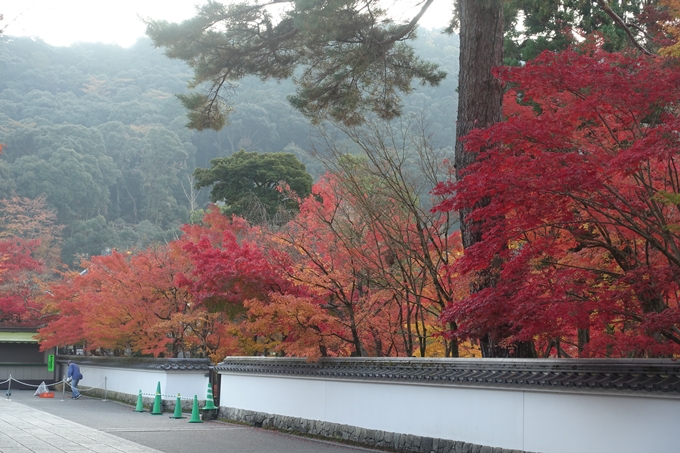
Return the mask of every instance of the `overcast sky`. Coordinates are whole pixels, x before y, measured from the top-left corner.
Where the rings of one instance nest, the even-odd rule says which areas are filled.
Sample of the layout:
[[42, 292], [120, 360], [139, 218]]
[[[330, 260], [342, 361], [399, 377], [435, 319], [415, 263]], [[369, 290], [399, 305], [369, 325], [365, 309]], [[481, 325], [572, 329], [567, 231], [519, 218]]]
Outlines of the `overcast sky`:
[[[138, 16], [179, 22], [193, 16], [196, 4], [202, 4], [205, 0], [11, 0], [0, 2], [0, 14], [4, 14], [4, 20], [0, 24], [0, 28], [5, 27], [5, 35], [38, 37], [51, 45], [66, 46], [76, 42], [95, 42], [114, 43], [126, 47], [131, 46], [136, 40], [144, 35], [145, 28]], [[452, 7], [452, 0], [437, 0], [420, 23], [424, 26], [431, 28], [446, 26]], [[413, 7], [417, 0], [395, 0], [396, 5]], [[399, 11], [397, 15], [408, 14], [408, 11]]]

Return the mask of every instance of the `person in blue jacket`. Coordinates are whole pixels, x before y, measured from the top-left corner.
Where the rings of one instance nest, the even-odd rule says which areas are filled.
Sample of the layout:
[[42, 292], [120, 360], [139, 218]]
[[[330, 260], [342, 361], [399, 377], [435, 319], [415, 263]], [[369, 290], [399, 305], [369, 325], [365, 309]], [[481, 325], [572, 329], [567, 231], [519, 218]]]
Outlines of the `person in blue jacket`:
[[68, 369], [67, 380], [71, 382], [72, 394], [72, 399], [80, 399], [81, 395], [77, 387], [79, 382], [83, 377], [77, 364], [71, 360], [68, 363]]

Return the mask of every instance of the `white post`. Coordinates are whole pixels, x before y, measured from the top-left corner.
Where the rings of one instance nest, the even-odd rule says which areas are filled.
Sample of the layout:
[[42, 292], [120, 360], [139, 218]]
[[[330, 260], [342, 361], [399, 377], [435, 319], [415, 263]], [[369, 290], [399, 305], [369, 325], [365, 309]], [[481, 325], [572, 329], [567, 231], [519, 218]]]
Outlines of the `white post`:
[[8, 389], [6, 394], [8, 402], [9, 401], [11, 400], [11, 388], [12, 376], [10, 373], [8, 381]]
[[62, 388], [62, 401], [66, 400], [65, 399], [65, 389], [67, 384], [66, 383], [66, 375], [63, 375]]
[[107, 376], [105, 376], [104, 387], [104, 397], [103, 401], [107, 401]]

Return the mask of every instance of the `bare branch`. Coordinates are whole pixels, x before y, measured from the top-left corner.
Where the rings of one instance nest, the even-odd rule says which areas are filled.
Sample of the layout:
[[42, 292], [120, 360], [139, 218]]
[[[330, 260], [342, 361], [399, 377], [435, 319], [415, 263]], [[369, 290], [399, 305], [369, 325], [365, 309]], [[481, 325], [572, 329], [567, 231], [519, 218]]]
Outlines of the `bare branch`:
[[434, 0], [427, 0], [422, 7], [418, 14], [412, 18], [412, 20], [406, 25], [396, 34], [392, 36], [388, 39], [382, 42], [381, 45], [389, 45], [402, 39], [409, 33], [414, 30], [422, 16], [423, 16]]
[[628, 26], [611, 8], [606, 2], [606, 0], [597, 0], [598, 4], [607, 15], [620, 27], [621, 27], [628, 36], [633, 45], [646, 54], [651, 56], [653, 54], [640, 44]]

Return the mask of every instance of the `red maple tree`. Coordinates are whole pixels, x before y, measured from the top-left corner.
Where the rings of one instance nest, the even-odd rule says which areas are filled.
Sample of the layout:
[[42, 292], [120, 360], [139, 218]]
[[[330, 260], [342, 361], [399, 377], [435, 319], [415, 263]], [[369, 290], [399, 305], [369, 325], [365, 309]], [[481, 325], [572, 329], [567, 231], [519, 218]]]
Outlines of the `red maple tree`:
[[257, 354], [267, 354], [282, 341], [282, 334], [275, 321], [267, 330], [258, 324], [259, 315], [249, 310], [250, 305], [269, 304], [273, 295], [287, 293], [291, 287], [273, 267], [266, 245], [265, 232], [259, 227], [254, 227], [242, 218], [236, 216], [228, 217], [221, 214], [218, 206], [212, 206], [208, 210], [201, 223], [183, 226], [184, 236], [176, 243], [194, 264], [190, 274], [185, 275], [186, 283], [191, 289], [197, 303], [210, 313], [222, 313], [225, 318], [225, 335], [230, 343], [230, 353], [250, 355]]
[[474, 207], [481, 199], [489, 202], [471, 215], [485, 226], [484, 240], [467, 250], [457, 269], [470, 275], [496, 263], [499, 270], [493, 287], [486, 288], [449, 307], [443, 318], [459, 322], [458, 336], [476, 338], [490, 331], [498, 341], [535, 341], [544, 356], [654, 356], [680, 353], [680, 308], [678, 303], [680, 276], [680, 180], [677, 169], [680, 122], [680, 73], [676, 61], [603, 52], [594, 40], [588, 47], [557, 53], [546, 52], [522, 68], [505, 68], [497, 72], [509, 88], [505, 101], [507, 120], [488, 129], [473, 132], [466, 140], [466, 148], [480, 155], [460, 182], [441, 184], [435, 192], [452, 196], [437, 208], [447, 210]]
[[[268, 292], [263, 285], [259, 294], [243, 300], [247, 320], [243, 325], [244, 332], [259, 340], [266, 348], [247, 347], [260, 353], [266, 350], [280, 354], [312, 357], [325, 356], [409, 356], [417, 352], [444, 355], [449, 342], [436, 335], [443, 330], [437, 319], [443, 307], [442, 298], [458, 297], [459, 286], [446, 273], [447, 263], [456, 259], [460, 250], [458, 235], [454, 234], [434, 243], [422, 239], [436, 236], [442, 229], [438, 223], [415, 222], [411, 211], [398, 204], [399, 200], [376, 190], [383, 180], [369, 176], [356, 178], [375, 190], [351, 190], [352, 182], [330, 172], [314, 185], [312, 195], [300, 202], [300, 213], [286, 225], [269, 232], [260, 231], [255, 236], [267, 263], [258, 259], [250, 265], [269, 281]], [[424, 256], [434, 261], [433, 257], [441, 257], [428, 268]], [[229, 258], [221, 266], [227, 269], [236, 260]], [[247, 275], [251, 270], [245, 266], [246, 272], [238, 271], [234, 275]], [[439, 273], [436, 283], [431, 272]], [[424, 253], [423, 247], [433, 247]], [[215, 286], [208, 281], [207, 288]]]
[[34, 258], [33, 254], [41, 242], [34, 240], [28, 241], [20, 238], [14, 237], [0, 241], [0, 323], [4, 326], [23, 326], [34, 327], [41, 324], [44, 318], [42, 311], [42, 305], [39, 299], [43, 288], [39, 275], [43, 268], [42, 263]]
[[49, 314], [43, 312], [48, 283], [58, 277], [61, 266], [59, 255], [60, 228], [56, 222], [56, 214], [47, 208], [45, 200], [40, 198], [34, 200], [18, 197], [0, 199], [0, 322], [5, 326], [16, 326], [37, 327], [45, 324], [49, 319]]
[[42, 348], [74, 344], [85, 344], [88, 350], [102, 350], [108, 353], [121, 354], [127, 352], [175, 357], [180, 355], [209, 356], [219, 359], [234, 351], [224, 313], [209, 310], [198, 302], [193, 290], [193, 281], [187, 278], [193, 271], [193, 263], [177, 241], [166, 246], [147, 249], [133, 254], [113, 252], [109, 255], [95, 257], [83, 264], [87, 271], [71, 275], [51, 287], [51, 297], [47, 309], [58, 317], [40, 331]]

